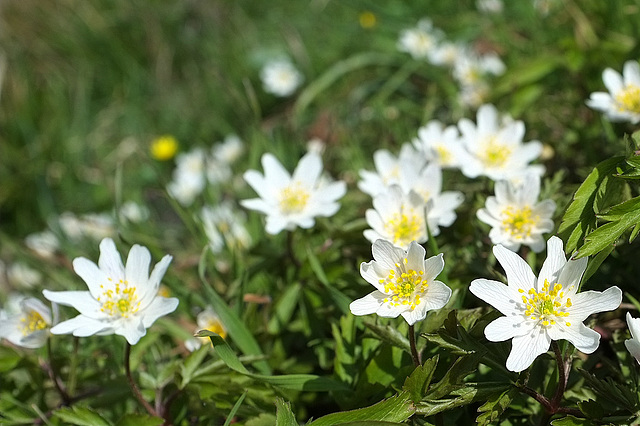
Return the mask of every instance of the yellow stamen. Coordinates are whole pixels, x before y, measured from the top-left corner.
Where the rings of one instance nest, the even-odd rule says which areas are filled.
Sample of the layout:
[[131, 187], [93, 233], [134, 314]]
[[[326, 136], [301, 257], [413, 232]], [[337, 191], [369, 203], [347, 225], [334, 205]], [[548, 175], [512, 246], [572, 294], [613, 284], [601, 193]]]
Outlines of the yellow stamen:
[[640, 113], [640, 87], [632, 84], [626, 86], [622, 91], [618, 92], [615, 96], [615, 102], [616, 102], [618, 111], [625, 112]]
[[279, 203], [281, 211], [285, 214], [292, 214], [299, 213], [304, 210], [308, 202], [310, 195], [309, 191], [301, 186], [299, 183], [294, 183], [281, 190], [280, 195]]

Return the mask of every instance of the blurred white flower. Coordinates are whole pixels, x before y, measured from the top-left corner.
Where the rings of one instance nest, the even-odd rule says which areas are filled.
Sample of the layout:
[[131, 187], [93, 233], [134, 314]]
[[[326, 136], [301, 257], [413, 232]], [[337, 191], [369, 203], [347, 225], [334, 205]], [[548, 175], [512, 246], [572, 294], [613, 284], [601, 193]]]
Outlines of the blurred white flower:
[[539, 355], [548, 351], [552, 340], [566, 339], [580, 351], [589, 354], [595, 351], [599, 345], [600, 334], [586, 327], [583, 322], [590, 314], [617, 309], [622, 299], [622, 291], [617, 287], [612, 287], [603, 292], [591, 291], [577, 293], [582, 276], [587, 266], [587, 258], [566, 261], [562, 241], [554, 236], [547, 241], [547, 257], [537, 278], [527, 263], [515, 253], [500, 245], [494, 246], [493, 252], [505, 271], [508, 284], [486, 279], [477, 279], [472, 282], [469, 289], [473, 294], [491, 305], [504, 315], [490, 323], [485, 329], [485, 335], [489, 341], [498, 342], [512, 339], [512, 348], [505, 365], [510, 371], [519, 372], [528, 368]]
[[100, 254], [98, 265], [83, 257], [74, 259], [73, 264], [74, 270], [87, 284], [89, 291], [55, 291], [43, 290], [44, 296], [49, 300], [60, 305], [71, 306], [81, 313], [74, 318], [61, 322], [51, 329], [51, 334], [72, 334], [79, 337], [115, 334], [123, 336], [133, 346], [146, 334], [146, 329], [152, 325], [158, 318], [174, 311], [178, 305], [178, 299], [158, 296], [160, 282], [173, 257], [166, 254], [149, 275], [151, 256], [148, 249], [137, 244], [131, 248], [125, 267], [112, 239], [104, 238], [100, 244]]
[[129, 200], [129, 201], [124, 202], [120, 208], [119, 213], [121, 220], [127, 221], [133, 223], [139, 223], [145, 221], [149, 216], [149, 211], [147, 207], [141, 204], [139, 204], [133, 201]]
[[228, 201], [224, 201], [215, 207], [209, 206], [203, 207], [200, 218], [209, 241], [209, 247], [213, 253], [220, 253], [226, 244], [231, 249], [246, 249], [251, 243], [251, 238], [244, 225], [245, 219], [244, 213], [234, 208], [232, 204]]
[[244, 179], [256, 192], [260, 198], [241, 200], [241, 205], [246, 208], [259, 211], [267, 215], [266, 222], [266, 231], [270, 234], [276, 234], [286, 229], [291, 231], [297, 227], [306, 228], [312, 227], [315, 223], [314, 216], [320, 216], [329, 217], [335, 214], [341, 206], [336, 201], [346, 194], [346, 182], [340, 181], [323, 184], [321, 178], [323, 165], [319, 155], [309, 152], [301, 158], [292, 175], [288, 172], [272, 154], [267, 153], [262, 156], [264, 175], [255, 170], [249, 170], [244, 173]]
[[500, 13], [503, 11], [504, 5], [502, 0], [476, 0], [476, 5], [479, 11], [486, 13]]
[[324, 152], [326, 148], [326, 144], [322, 139], [318, 138], [313, 138], [308, 141], [307, 140], [306, 148], [307, 146], [307, 151], [312, 152], [318, 155], [322, 155]]
[[4, 338], [18, 346], [28, 348], [38, 348], [44, 346], [48, 337], [50, 328], [54, 320], [51, 309], [45, 305], [38, 299], [29, 297], [31, 298], [21, 298], [17, 310], [9, 309], [0, 312], [0, 338]]
[[294, 66], [290, 61], [281, 59], [268, 62], [262, 69], [260, 75], [263, 85], [264, 91], [280, 97], [286, 97], [294, 93], [298, 87], [303, 83], [303, 76]]
[[475, 86], [486, 78], [487, 75], [500, 75], [504, 73], [506, 69], [504, 64], [497, 55], [493, 53], [489, 53], [482, 55], [478, 55], [468, 50], [459, 54], [454, 64], [453, 75], [456, 80], [463, 86]]
[[204, 188], [206, 183], [205, 176], [205, 169], [207, 160], [203, 149], [197, 148], [189, 152], [179, 154], [176, 159], [176, 167], [173, 172], [173, 179], [167, 186], [167, 190], [170, 196], [175, 199], [182, 205], [186, 207], [190, 206], [198, 195], [200, 195]]
[[373, 209], [366, 210], [366, 220], [371, 229], [364, 230], [364, 237], [373, 243], [379, 239], [386, 240], [399, 247], [406, 249], [412, 241], [423, 243], [428, 239], [425, 223], [425, 217], [432, 204], [426, 206], [422, 197], [413, 191], [405, 193], [399, 185], [392, 185], [384, 191], [373, 198]]
[[412, 141], [414, 146], [425, 155], [429, 162], [433, 162], [444, 168], [450, 168], [459, 167], [460, 163], [465, 156], [465, 151], [457, 127], [451, 126], [445, 127], [439, 120], [432, 120], [422, 127], [418, 129], [418, 137]]
[[73, 212], [63, 212], [58, 219], [60, 227], [65, 235], [72, 241], [77, 241], [83, 238], [89, 238], [97, 240], [115, 235], [115, 225], [113, 217], [106, 213], [90, 213], [77, 217]]
[[556, 207], [555, 202], [549, 199], [538, 202], [538, 198], [540, 190], [540, 177], [532, 174], [526, 176], [522, 184], [517, 185], [506, 181], [498, 181], [495, 185], [495, 195], [487, 198], [485, 208], [478, 210], [477, 217], [483, 222], [489, 224], [492, 228], [489, 234], [492, 244], [501, 244], [510, 250], [517, 251], [522, 244], [528, 246], [535, 252], [543, 251], [545, 244], [543, 234], [553, 231], [554, 225], [552, 217]]
[[622, 75], [610, 68], [606, 68], [603, 73], [603, 81], [609, 93], [603, 92], [594, 92], [586, 102], [589, 107], [604, 112], [606, 117], [611, 121], [627, 121], [633, 124], [640, 123], [640, 66], [637, 61], [628, 61], [624, 63]]
[[477, 108], [481, 105], [486, 102], [490, 95], [490, 88], [486, 81], [482, 80], [472, 84], [466, 85], [462, 85], [458, 93], [458, 102], [464, 107], [473, 108]]
[[43, 232], [29, 234], [25, 239], [25, 244], [38, 255], [44, 258], [52, 258], [60, 246], [59, 240], [55, 234], [48, 230], [42, 231]]
[[633, 318], [629, 312], [627, 312], [626, 317], [627, 324], [632, 338], [625, 340], [624, 343], [627, 349], [634, 357], [639, 364], [640, 362], [640, 318]]
[[[204, 310], [197, 315], [196, 320], [198, 329], [195, 331], [206, 330], [219, 334], [222, 338], [225, 338], [227, 333], [225, 328], [214, 310], [211, 306], [207, 306]], [[184, 343], [188, 350], [192, 352], [200, 348], [202, 344], [210, 344], [210, 340], [208, 337], [204, 338], [199, 337], [199, 338], [190, 339]]]
[[439, 43], [442, 38], [441, 31], [433, 27], [431, 20], [426, 18], [419, 21], [416, 27], [402, 31], [398, 43], [398, 50], [409, 53], [414, 59], [423, 59], [432, 60], [432, 57], [436, 51]]
[[402, 170], [406, 169], [410, 169], [418, 171], [422, 169], [426, 163], [426, 157], [422, 155], [410, 144], [403, 144], [400, 153], [397, 158], [387, 150], [383, 149], [377, 150], [373, 156], [376, 172], [364, 170], [360, 170], [359, 174], [362, 179], [358, 183], [358, 188], [363, 192], [373, 197], [382, 192], [386, 191], [389, 186], [400, 183], [400, 175]]
[[433, 64], [438, 65], [454, 66], [457, 61], [463, 56], [467, 54], [468, 48], [464, 45], [460, 43], [447, 41], [441, 41], [430, 55], [430, 59]]
[[232, 134], [225, 137], [223, 141], [214, 145], [212, 148], [211, 153], [212, 157], [219, 162], [229, 165], [233, 164], [241, 156], [244, 151], [244, 142], [236, 135]]
[[377, 289], [366, 296], [351, 303], [350, 308], [351, 313], [355, 315], [366, 315], [374, 313], [382, 317], [396, 318], [401, 314], [410, 326], [425, 319], [428, 311], [444, 307], [450, 299], [452, 293], [450, 288], [440, 281], [435, 279], [440, 273], [444, 266], [443, 254], [438, 255], [425, 260], [426, 250], [414, 241], [409, 244], [407, 251], [397, 247], [385, 240], [378, 240], [373, 243], [372, 250], [374, 260], [367, 263], [362, 263], [360, 269], [361, 276]]
[[10, 283], [14, 288], [23, 289], [28, 289], [37, 286], [42, 280], [42, 274], [38, 271], [21, 262], [13, 262], [7, 269], [7, 277]]
[[464, 145], [468, 154], [461, 164], [461, 169], [464, 175], [471, 178], [483, 175], [495, 180], [506, 180], [529, 173], [544, 174], [544, 165], [529, 165], [530, 162], [539, 157], [542, 151], [542, 145], [539, 141], [522, 142], [525, 131], [525, 127], [523, 121], [514, 121], [508, 116], [500, 118], [497, 110], [493, 105], [485, 104], [478, 109], [477, 116], [477, 125], [468, 119], [462, 118], [457, 125], [461, 131]]

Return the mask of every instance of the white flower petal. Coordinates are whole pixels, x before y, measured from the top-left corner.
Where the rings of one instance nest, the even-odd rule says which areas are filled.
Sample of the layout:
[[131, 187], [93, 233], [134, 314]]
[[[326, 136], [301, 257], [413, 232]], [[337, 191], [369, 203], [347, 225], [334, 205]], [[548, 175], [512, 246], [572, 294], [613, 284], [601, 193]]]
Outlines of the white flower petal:
[[431, 257], [428, 259], [424, 260], [424, 276], [426, 280], [430, 283], [441, 273], [444, 267], [443, 253], [441, 253], [436, 256]]
[[139, 289], [146, 288], [149, 281], [149, 268], [151, 260], [151, 255], [148, 249], [144, 247], [136, 244], [130, 249], [126, 263], [125, 270], [126, 279], [130, 285], [134, 286]]
[[112, 239], [106, 238], [100, 242], [100, 255], [98, 265], [101, 270], [105, 273], [107, 277], [111, 278], [115, 283], [125, 279], [125, 270], [120, 256]]
[[583, 353], [589, 354], [595, 351], [599, 345], [600, 338], [600, 334], [580, 323], [572, 323], [571, 327], [563, 324], [557, 324], [556, 326], [549, 329], [549, 335], [554, 340], [558, 340], [563, 339], [567, 340]]
[[271, 214], [274, 210], [273, 206], [269, 204], [264, 200], [260, 198], [256, 198], [252, 199], [240, 200], [240, 205], [246, 208], [251, 210], [255, 210], [265, 214]]
[[582, 277], [587, 267], [588, 258], [584, 257], [579, 259], [569, 260], [562, 269], [558, 278], [558, 282], [566, 289], [573, 286], [577, 289], [580, 283]]
[[622, 301], [622, 292], [618, 287], [614, 286], [602, 292], [592, 291], [581, 292], [572, 297], [572, 306], [566, 310], [570, 314], [568, 320], [573, 323], [581, 322], [589, 316], [594, 313], [609, 311], [617, 309], [620, 305]]
[[270, 187], [278, 189], [283, 187], [289, 184], [291, 180], [291, 176], [273, 154], [265, 153], [261, 159], [262, 164], [266, 181]]
[[627, 339], [624, 343], [627, 349], [634, 357], [639, 364], [640, 362], [640, 343], [638, 340], [632, 339]]
[[507, 369], [511, 371], [518, 372], [522, 371], [528, 368], [538, 356], [548, 351], [550, 346], [551, 339], [545, 331], [536, 327], [528, 334], [521, 336], [514, 337], [512, 340], [512, 348], [507, 360], [506, 365]]
[[373, 242], [372, 249], [373, 258], [385, 269], [396, 269], [395, 263], [401, 263], [405, 256], [406, 252], [402, 249], [395, 246], [387, 240], [380, 239]]
[[401, 313], [402, 317], [406, 320], [409, 325], [414, 325], [416, 322], [424, 320], [426, 317], [428, 309], [422, 303], [413, 310], [408, 310]]
[[305, 187], [313, 188], [315, 185], [322, 172], [323, 166], [321, 157], [317, 153], [307, 152], [300, 160], [294, 171], [292, 179], [293, 181], [302, 183]]
[[524, 321], [524, 318], [520, 315], [501, 316], [487, 325], [484, 331], [485, 336], [489, 341], [496, 342], [504, 341], [518, 336], [522, 336], [531, 332], [533, 328], [532, 326], [533, 322], [529, 321]]
[[470, 292], [487, 303], [491, 305], [503, 314], [508, 316], [515, 312], [517, 304], [521, 301], [521, 296], [511, 288], [504, 284], [497, 281], [482, 279], [474, 279], [470, 285], [469, 290]]
[[150, 305], [146, 307], [142, 313], [142, 323], [145, 329], [149, 327], [159, 318], [172, 312], [177, 308], [179, 301], [177, 298], [167, 298], [158, 296], [152, 301]]
[[547, 242], [547, 257], [544, 262], [538, 278], [538, 291], [543, 287], [545, 279], [551, 284], [558, 283], [560, 272], [567, 262], [563, 248], [563, 242], [557, 236], [552, 236]]
[[85, 337], [99, 333], [103, 333], [108, 330], [112, 332], [112, 327], [108, 323], [81, 315], [79, 315], [71, 319], [62, 322], [51, 328], [51, 334], [72, 334], [78, 337]]
[[93, 318], [101, 318], [105, 316], [100, 312], [101, 304], [95, 299], [91, 295], [88, 291], [50, 291], [45, 289], [43, 292], [44, 297], [52, 302], [65, 306], [70, 306], [74, 308], [84, 315]]
[[614, 95], [623, 89], [624, 85], [622, 76], [616, 71], [610, 68], [606, 68], [603, 73], [603, 81], [605, 86], [610, 93]]
[[121, 336], [125, 337], [129, 344], [133, 345], [137, 344], [140, 339], [146, 334], [146, 329], [144, 326], [142, 321], [138, 318], [131, 318], [126, 321], [122, 322], [121, 326], [114, 329], [114, 333]]
[[382, 302], [386, 295], [379, 291], [375, 291], [370, 293], [362, 298], [356, 300], [349, 305], [350, 310], [352, 314], [357, 315], [366, 315], [375, 313], [380, 307], [384, 303]]
[[75, 258], [72, 263], [74, 270], [83, 280], [87, 285], [92, 296], [95, 298], [99, 297], [105, 290], [99, 286], [103, 285], [110, 288], [111, 286], [107, 276], [95, 263], [85, 258], [81, 257], [79, 258]]
[[530, 266], [519, 256], [515, 253], [500, 245], [498, 245], [493, 247], [493, 252], [505, 271], [509, 287], [517, 289], [522, 289], [526, 292], [535, 286], [536, 278], [532, 271]]
[[425, 297], [421, 299], [420, 307], [424, 306], [426, 310], [431, 310], [440, 309], [444, 307], [449, 301], [452, 293], [452, 290], [442, 282], [437, 280], [431, 282], [428, 287], [425, 293]]
[[640, 318], [633, 318], [629, 312], [627, 312], [626, 317], [627, 322], [631, 335], [633, 339], [640, 339]]

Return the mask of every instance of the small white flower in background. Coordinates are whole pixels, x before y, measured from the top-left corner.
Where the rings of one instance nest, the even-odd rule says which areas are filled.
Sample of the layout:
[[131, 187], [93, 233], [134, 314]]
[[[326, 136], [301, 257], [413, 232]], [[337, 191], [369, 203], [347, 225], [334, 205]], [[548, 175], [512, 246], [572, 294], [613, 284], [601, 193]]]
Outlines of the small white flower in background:
[[262, 69], [260, 75], [263, 85], [265, 91], [279, 97], [286, 97], [294, 93], [298, 87], [303, 83], [303, 76], [290, 61], [281, 59], [268, 62]]
[[145, 206], [129, 200], [122, 204], [120, 208], [119, 213], [121, 220], [127, 221], [133, 223], [139, 223], [145, 221], [149, 216], [149, 209]]
[[624, 63], [622, 75], [610, 68], [606, 68], [603, 73], [603, 81], [609, 93], [603, 92], [595, 92], [590, 95], [590, 99], [586, 102], [589, 107], [604, 112], [606, 117], [611, 121], [627, 121], [633, 124], [640, 123], [640, 66], [637, 61], [628, 61]]
[[374, 313], [382, 317], [396, 318], [401, 314], [410, 326], [419, 321], [424, 320], [429, 310], [440, 309], [448, 303], [452, 293], [450, 288], [440, 281], [435, 279], [445, 266], [442, 253], [425, 260], [426, 250], [414, 241], [409, 244], [408, 250], [404, 250], [394, 246], [390, 242], [382, 240], [378, 240], [373, 243], [372, 250], [374, 260], [367, 263], [362, 263], [360, 269], [361, 276], [377, 289], [366, 296], [351, 303], [350, 308], [351, 313], [355, 315], [366, 315]]
[[448, 66], [453, 67], [460, 57], [467, 54], [468, 49], [465, 45], [456, 42], [442, 41], [435, 49], [430, 56], [431, 62], [436, 65]]
[[79, 337], [115, 334], [123, 336], [132, 345], [136, 344], [155, 320], [174, 311], [178, 305], [178, 299], [158, 296], [160, 282], [173, 258], [169, 255], [165, 255], [149, 275], [151, 256], [148, 249], [137, 244], [131, 248], [125, 267], [112, 239], [104, 238], [100, 244], [100, 254], [98, 265], [83, 257], [74, 259], [73, 264], [74, 270], [87, 284], [89, 291], [55, 291], [43, 290], [44, 296], [52, 302], [75, 308], [81, 313], [74, 318], [61, 322], [51, 329], [51, 334], [72, 334]]
[[545, 245], [543, 234], [553, 231], [554, 225], [552, 217], [556, 207], [555, 202], [549, 199], [538, 202], [538, 198], [540, 191], [540, 177], [533, 174], [526, 176], [521, 185], [506, 181], [498, 181], [495, 185], [495, 196], [488, 197], [484, 208], [478, 210], [477, 215], [478, 219], [492, 227], [489, 236], [493, 244], [501, 244], [511, 251], [518, 251], [521, 245], [529, 246], [535, 253], [543, 250]]
[[458, 93], [458, 101], [463, 107], [476, 108], [486, 102], [490, 95], [490, 88], [486, 81], [480, 81], [469, 85], [462, 85]]
[[38, 271], [21, 262], [14, 262], [7, 269], [7, 277], [10, 283], [14, 288], [23, 289], [28, 289], [37, 286], [42, 280], [42, 274]]
[[176, 159], [176, 167], [173, 172], [173, 179], [167, 186], [167, 190], [170, 196], [175, 199], [182, 205], [186, 207], [190, 206], [194, 201], [197, 196], [201, 194], [206, 184], [205, 172], [207, 160], [203, 149], [197, 148], [189, 152], [179, 154]]
[[312, 152], [318, 155], [322, 155], [324, 152], [326, 148], [326, 144], [322, 139], [318, 138], [313, 138], [308, 141], [307, 142], [306, 147], [308, 152]]
[[72, 241], [77, 241], [83, 238], [90, 238], [96, 240], [115, 235], [115, 221], [111, 214], [103, 213], [93, 213], [85, 214], [80, 217], [71, 212], [65, 212], [60, 215], [58, 220], [59, 225], [65, 235]]
[[31, 298], [21, 298], [17, 307], [0, 311], [0, 338], [4, 338], [18, 346], [28, 348], [38, 348], [44, 346], [48, 337], [50, 328], [54, 320], [51, 309], [45, 305], [38, 299], [29, 297]]
[[504, 6], [502, 0], [476, 0], [476, 6], [479, 11], [486, 13], [502, 13]]
[[634, 357], [639, 364], [640, 362], [640, 318], [633, 318], [629, 312], [626, 314], [626, 318], [627, 324], [632, 338], [625, 340], [624, 343], [627, 349]]
[[418, 129], [418, 137], [413, 140], [413, 144], [419, 151], [423, 152], [428, 160], [437, 164], [443, 168], [451, 168], [458, 167], [463, 158], [465, 158], [465, 153], [457, 127], [453, 126], [444, 126], [439, 120], [433, 120]]
[[226, 200], [214, 207], [208, 206], [203, 207], [200, 218], [209, 241], [209, 247], [213, 253], [217, 253], [221, 252], [225, 245], [233, 249], [246, 249], [251, 243], [251, 238], [244, 225], [245, 221], [245, 217], [244, 212], [235, 209], [231, 203], [227, 201]]
[[386, 240], [399, 247], [406, 249], [412, 241], [423, 243], [428, 239], [425, 223], [425, 217], [432, 204], [426, 205], [422, 197], [413, 191], [405, 193], [399, 185], [392, 185], [386, 191], [379, 194], [373, 198], [373, 209], [366, 210], [366, 221], [371, 228], [364, 231], [364, 236], [372, 243], [379, 239]]
[[225, 137], [223, 141], [214, 145], [212, 148], [211, 153], [213, 158], [218, 161], [230, 165], [236, 162], [244, 152], [244, 142], [236, 135], [232, 134]]
[[500, 75], [504, 73], [506, 69], [504, 64], [497, 55], [493, 53], [489, 53], [482, 55], [478, 55], [468, 50], [458, 56], [453, 69], [453, 76], [462, 86], [473, 86], [484, 80], [487, 75]]
[[537, 279], [527, 263], [515, 253], [500, 245], [494, 246], [493, 252], [505, 271], [508, 284], [486, 279], [477, 279], [472, 282], [469, 289], [473, 294], [491, 305], [504, 315], [490, 323], [484, 331], [488, 340], [498, 342], [512, 339], [512, 348], [505, 365], [510, 371], [519, 372], [524, 370], [532, 364], [536, 357], [548, 351], [552, 340], [566, 339], [583, 353], [589, 354], [595, 351], [599, 345], [600, 334], [586, 327], [583, 323], [590, 314], [617, 309], [622, 301], [622, 291], [614, 286], [602, 292], [592, 291], [577, 293], [581, 279], [587, 266], [587, 258], [566, 261], [562, 241], [554, 236], [547, 241], [547, 257]]
[[51, 231], [46, 230], [41, 232], [29, 234], [25, 239], [25, 244], [38, 255], [44, 258], [52, 258], [60, 246], [57, 236]]
[[276, 157], [269, 153], [264, 154], [261, 160], [264, 171], [264, 175], [255, 170], [249, 170], [243, 174], [245, 180], [255, 191], [261, 197], [241, 201], [241, 205], [249, 209], [258, 211], [266, 214], [266, 232], [270, 234], [277, 234], [283, 230], [292, 230], [297, 227], [306, 228], [312, 227], [315, 223], [314, 217], [318, 216], [329, 217], [335, 214], [341, 207], [337, 201], [346, 194], [346, 184], [342, 181], [331, 182], [325, 183], [321, 177], [323, 167], [322, 160], [319, 155], [309, 152], [301, 158], [292, 175], [283, 167]]
[[497, 109], [493, 105], [485, 104], [478, 109], [477, 116], [477, 124], [466, 118], [460, 119], [458, 126], [462, 134], [462, 139], [468, 155], [461, 164], [462, 173], [466, 176], [472, 178], [482, 175], [487, 176], [493, 180], [506, 180], [529, 173], [543, 174], [545, 169], [543, 165], [529, 165], [529, 163], [539, 157], [542, 151], [542, 144], [537, 141], [522, 143], [525, 131], [524, 122], [512, 120], [509, 116], [499, 117]]
[[433, 27], [431, 20], [425, 18], [419, 21], [416, 27], [402, 31], [398, 43], [398, 50], [409, 53], [415, 59], [426, 59], [431, 60], [433, 55], [436, 51], [439, 43], [442, 38], [441, 31]]
[[373, 156], [376, 171], [360, 170], [359, 174], [362, 179], [358, 183], [358, 188], [363, 192], [373, 197], [387, 190], [389, 186], [400, 183], [400, 176], [402, 170], [409, 168], [418, 172], [423, 168], [426, 163], [426, 157], [422, 155], [410, 144], [404, 143], [401, 148], [400, 154], [396, 157], [387, 150], [383, 149], [377, 150]]
[[[197, 315], [196, 320], [198, 329], [195, 331], [206, 330], [219, 334], [222, 338], [226, 338], [226, 330], [216, 313], [211, 306], [207, 306], [204, 310]], [[192, 352], [201, 347], [202, 344], [210, 344], [210, 340], [207, 336], [206, 338], [198, 338], [190, 339], [184, 343], [188, 350]]]

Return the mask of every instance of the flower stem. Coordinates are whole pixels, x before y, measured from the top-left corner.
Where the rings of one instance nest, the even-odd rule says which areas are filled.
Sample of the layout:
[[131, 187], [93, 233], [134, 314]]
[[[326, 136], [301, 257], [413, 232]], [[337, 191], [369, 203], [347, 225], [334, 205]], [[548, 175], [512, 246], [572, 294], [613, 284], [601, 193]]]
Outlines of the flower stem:
[[54, 361], [52, 354], [51, 342], [51, 338], [48, 336], [46, 343], [47, 350], [47, 354], [49, 359], [49, 367], [48, 371], [51, 379], [56, 389], [60, 395], [65, 406], [70, 405], [71, 398], [61, 382], [60, 377], [58, 376]]
[[558, 366], [559, 377], [558, 384], [556, 391], [551, 401], [552, 408], [556, 410], [560, 407], [560, 403], [567, 386], [568, 379], [568, 375], [571, 363], [565, 360], [557, 342], [556, 341], [552, 341], [551, 345], [554, 352], [555, 356]]
[[420, 355], [419, 354], [417, 350], [416, 343], [414, 325], [409, 325], [409, 330], [408, 332], [412, 358], [415, 366], [417, 367], [421, 365]]
[[298, 269], [302, 266], [300, 262], [295, 255], [295, 254], [293, 246], [293, 232], [291, 231], [287, 231], [287, 255], [291, 260], [297, 269]]
[[158, 415], [154, 408], [143, 398], [139, 389], [135, 383], [131, 374], [130, 365], [130, 358], [131, 346], [127, 341], [125, 349], [125, 360], [124, 358], [125, 366], [125, 370], [126, 374], [129, 384], [132, 389], [134, 395], [139, 402], [144, 406], [147, 411], [151, 416], [158, 417]]

